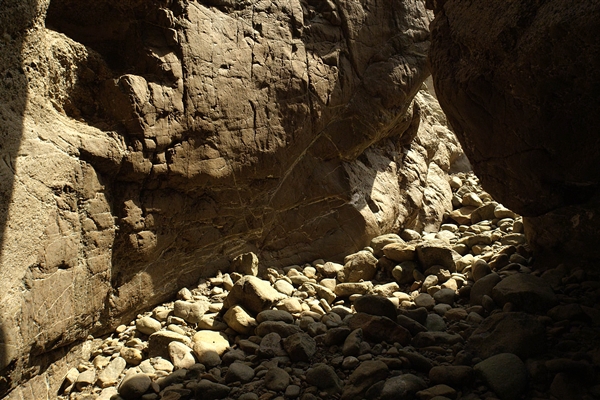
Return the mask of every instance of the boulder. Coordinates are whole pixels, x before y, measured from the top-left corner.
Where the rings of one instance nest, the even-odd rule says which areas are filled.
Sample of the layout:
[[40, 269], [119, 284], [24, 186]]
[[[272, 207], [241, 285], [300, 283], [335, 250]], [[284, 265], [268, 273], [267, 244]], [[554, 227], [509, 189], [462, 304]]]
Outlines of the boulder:
[[191, 342], [190, 338], [184, 335], [174, 332], [166, 330], [162, 330], [154, 333], [149, 337], [148, 344], [148, 353], [149, 357], [161, 357], [165, 359], [169, 359], [169, 354], [168, 347], [169, 343], [176, 341], [181, 343], [187, 346], [191, 346]]
[[210, 348], [220, 356], [225, 352], [230, 345], [226, 335], [223, 333], [214, 331], [206, 330], [201, 330], [196, 332], [192, 338], [192, 344], [195, 350], [198, 343], [202, 343], [205, 348]]
[[286, 337], [283, 341], [283, 346], [289, 355], [290, 359], [294, 362], [302, 361], [307, 362], [311, 360], [312, 356], [316, 353], [317, 349], [315, 340], [307, 334], [299, 332]]
[[[121, 357], [116, 357], [105, 367], [99, 375], [97, 380], [100, 387], [104, 388], [116, 384], [118, 381], [119, 377], [126, 367], [126, 361]], [[79, 378], [81, 378], [83, 374], [81, 374]], [[78, 378], [78, 382], [82, 381]], [[95, 372], [92, 369], [91, 372]], [[85, 371], [87, 372], [91, 370]]]
[[289, 374], [283, 369], [275, 367], [268, 370], [264, 377], [264, 384], [267, 389], [274, 391], [283, 391], [289, 384], [291, 378]]
[[257, 325], [256, 321], [243, 307], [236, 305], [227, 310], [223, 317], [223, 319], [231, 329], [241, 334], [251, 335]]
[[370, 251], [362, 250], [362, 251], [352, 254], [346, 257], [344, 267], [337, 275], [337, 279], [341, 282], [346, 283], [365, 281], [370, 281], [374, 277], [377, 270], [377, 259]]
[[253, 252], [249, 252], [237, 256], [233, 260], [230, 266], [231, 270], [235, 272], [239, 273], [243, 275], [248, 275], [257, 276], [259, 268], [259, 261], [257, 256]]
[[196, 323], [200, 322], [205, 313], [208, 309], [210, 304], [207, 300], [193, 301], [193, 302], [181, 300], [177, 300], [174, 304], [174, 308], [173, 313], [176, 316], [181, 318], [190, 323]]
[[144, 393], [150, 389], [152, 382], [151, 378], [147, 375], [143, 373], [134, 373], [136, 374], [131, 374], [125, 377], [119, 386], [118, 389], [119, 396], [127, 400], [132, 400], [139, 399]]
[[278, 333], [274, 332], [270, 332], [262, 337], [257, 354], [261, 358], [286, 357], [287, 353], [284, 349], [282, 343], [282, 338]]
[[254, 378], [255, 374], [254, 370], [249, 366], [243, 363], [239, 362], [235, 362], [230, 365], [224, 378], [225, 383], [230, 384], [234, 382], [238, 382], [245, 383], [250, 382]]
[[493, 272], [479, 278], [472, 287], [470, 291], [470, 305], [481, 305], [483, 300], [483, 296], [491, 296], [494, 288], [502, 279], [497, 273]]
[[223, 309], [228, 309], [234, 305], [238, 305], [251, 312], [257, 314], [264, 310], [269, 309], [277, 302], [287, 297], [273, 288], [268, 282], [254, 276], [246, 275], [237, 281], [225, 299], [223, 305]]
[[306, 374], [306, 379], [309, 384], [315, 386], [331, 395], [340, 392], [343, 384], [333, 368], [327, 364], [321, 363], [317, 363], [308, 370]]
[[401, 263], [407, 261], [413, 261], [416, 257], [416, 253], [415, 246], [408, 244], [399, 242], [396, 242], [385, 245], [382, 250], [384, 255], [389, 259], [398, 263]]
[[418, 271], [418, 266], [415, 262], [411, 261], [406, 261], [398, 265], [393, 268], [392, 273], [393, 278], [399, 283], [402, 284], [411, 283], [414, 279], [413, 272], [417, 269]]
[[417, 257], [424, 271], [435, 265], [441, 266], [451, 272], [456, 272], [456, 262], [461, 259], [461, 255], [448, 246], [445, 242], [438, 240], [432, 240], [430, 241], [425, 241], [417, 245]]
[[375, 295], [364, 295], [356, 299], [353, 305], [356, 311], [357, 312], [366, 313], [371, 315], [384, 316], [394, 321], [396, 321], [397, 314], [396, 307], [388, 298]]
[[500, 353], [489, 358], [475, 365], [474, 370], [477, 376], [481, 379], [499, 396], [501, 400], [509, 400], [519, 398], [527, 388], [528, 379], [528, 375], [526, 367], [522, 360], [516, 355], [509, 353]]
[[364, 295], [370, 292], [373, 287], [372, 281], [365, 281], [367, 282], [346, 283], [342, 283], [335, 286], [335, 294], [339, 297], [344, 297], [349, 296], [355, 294], [359, 294]]
[[436, 16], [431, 26], [432, 44], [429, 56], [437, 95], [485, 190], [510, 209], [524, 216], [525, 231], [533, 248], [549, 263], [556, 265], [564, 261], [600, 258], [600, 251], [596, 239], [600, 230], [600, 170], [597, 165], [600, 149], [597, 132], [600, 116], [597, 112], [597, 85], [600, 80], [600, 51], [597, 46], [600, 2], [580, 2], [575, 5], [567, 0], [555, 0], [533, 3], [527, 0], [504, 2], [489, 0], [474, 2], [449, 0], [433, 2]]
[[374, 255], [378, 258], [381, 258], [384, 254], [382, 250], [387, 244], [397, 243], [401, 244], [405, 242], [399, 235], [395, 234], [388, 234], [390, 233], [378, 236], [372, 239], [370, 243], [370, 246], [373, 250]]
[[[177, 341], [173, 341], [168, 344], [169, 357], [175, 369], [180, 369], [182, 368], [187, 369], [193, 366], [197, 362], [192, 353], [194, 351], [189, 347]], [[199, 361], [202, 362], [202, 360]]]
[[469, 366], [459, 365], [441, 365], [432, 367], [429, 372], [429, 379], [432, 384], [464, 385], [469, 384], [472, 380], [473, 372], [473, 368]]
[[544, 313], [551, 308], [558, 304], [558, 298], [548, 283], [539, 277], [525, 273], [518, 273], [507, 277], [494, 286], [492, 293], [493, 300], [501, 307], [508, 302], [512, 303], [516, 309], [531, 313]]
[[372, 361], [368, 360], [361, 363], [352, 373], [349, 377], [342, 393], [341, 400], [353, 400], [357, 398], [364, 398], [365, 393], [373, 384], [386, 378], [389, 372], [387, 365], [382, 361]]
[[355, 330], [361, 328], [364, 334], [364, 337], [376, 342], [384, 341], [393, 343], [397, 342], [403, 345], [407, 345], [411, 339], [411, 335], [409, 330], [399, 325], [395, 322], [386, 317], [370, 315], [365, 313], [357, 313], [348, 322], [350, 329]]
[[484, 320], [471, 335], [467, 342], [467, 349], [484, 359], [500, 353], [511, 353], [516, 355], [523, 359], [539, 354], [545, 350], [547, 345], [546, 330], [544, 325], [539, 321], [537, 317], [528, 314], [516, 312], [494, 314]]
[[381, 393], [380, 399], [385, 400], [392, 400], [413, 397], [417, 392], [427, 388], [427, 385], [423, 379], [415, 375], [408, 373], [396, 376], [386, 380]]

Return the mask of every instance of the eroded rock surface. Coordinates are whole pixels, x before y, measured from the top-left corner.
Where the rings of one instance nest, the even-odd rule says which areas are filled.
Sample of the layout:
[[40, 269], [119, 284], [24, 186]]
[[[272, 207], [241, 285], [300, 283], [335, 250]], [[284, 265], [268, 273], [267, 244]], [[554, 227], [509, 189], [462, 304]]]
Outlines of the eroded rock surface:
[[600, 4], [596, 2], [572, 2], [561, 0], [538, 2], [525, 1], [499, 2], [491, 0], [472, 2], [450, 0], [435, 2], [436, 18], [432, 26], [432, 44], [430, 58], [437, 95], [471, 162], [485, 189], [509, 208], [529, 218], [525, 222], [531, 245], [550, 262], [565, 261], [572, 257], [594, 259], [600, 258], [596, 239], [600, 229], [599, 217], [600, 149], [597, 128], [600, 122], [598, 90], [600, 79], [600, 59], [598, 51]]
[[3, 2], [0, 72], [0, 134], [2, 141], [0, 229], [2, 233], [0, 319], [2, 330], [0, 366], [2, 391], [44, 369], [53, 356], [46, 355], [92, 333], [105, 332], [143, 309], [171, 297], [180, 288], [226, 268], [235, 256], [254, 251], [266, 267], [297, 263], [322, 257], [336, 261], [368, 244], [371, 238], [405, 227], [428, 231], [437, 230], [444, 212], [451, 208], [451, 193], [446, 174], [463, 154], [435, 100], [425, 91], [417, 94], [426, 75], [429, 15], [420, 1], [273, 2], [118, 1], [16, 0]]

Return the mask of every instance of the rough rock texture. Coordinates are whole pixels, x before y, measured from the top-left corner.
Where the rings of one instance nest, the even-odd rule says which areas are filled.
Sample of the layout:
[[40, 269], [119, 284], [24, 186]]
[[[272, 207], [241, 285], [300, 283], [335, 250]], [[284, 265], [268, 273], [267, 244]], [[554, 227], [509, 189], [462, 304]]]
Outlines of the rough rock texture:
[[600, 169], [598, 165], [600, 146], [597, 129], [599, 125], [600, 51], [598, 47], [600, 3], [557, 0], [538, 2], [523, 0], [504, 2], [489, 0], [473, 2], [449, 0], [431, 2], [437, 16], [432, 26], [431, 66], [438, 98], [484, 187], [495, 199], [528, 218], [525, 222], [530, 242], [540, 255], [552, 262], [563, 261], [571, 255], [599, 259], [600, 255], [597, 239], [600, 229]]
[[1, 3], [0, 74], [1, 204], [0, 393], [46, 368], [45, 355], [92, 333], [104, 332], [137, 312], [172, 296], [180, 288], [227, 267], [237, 254], [255, 252], [265, 266], [293, 264], [322, 257], [335, 260], [364, 247], [374, 236], [407, 227], [434, 231], [450, 204], [451, 192], [445, 175], [462, 153], [437, 104], [425, 91], [416, 95], [426, 75], [429, 15], [418, 0], [346, 1], [313, 4], [297, 1], [218, 2], [117, 0], [11, 0]]

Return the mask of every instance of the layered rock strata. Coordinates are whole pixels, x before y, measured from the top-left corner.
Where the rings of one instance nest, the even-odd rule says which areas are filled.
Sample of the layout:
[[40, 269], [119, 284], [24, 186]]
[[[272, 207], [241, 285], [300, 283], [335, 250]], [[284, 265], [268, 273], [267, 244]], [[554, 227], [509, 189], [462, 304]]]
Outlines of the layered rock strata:
[[225, 269], [237, 254], [254, 251], [266, 266], [285, 265], [323, 257], [335, 260], [368, 244], [371, 238], [404, 226], [435, 231], [444, 212], [451, 208], [446, 174], [462, 154], [436, 102], [424, 91], [412, 102], [426, 76], [429, 15], [420, 1], [257, 2], [127, 1], [12, 0], [4, 3], [0, 15], [2, 38], [0, 106], [2, 146], [2, 206], [0, 212], [1, 247], [0, 364], [2, 391], [41, 371], [70, 344], [92, 333], [104, 332], [147, 307], [169, 298], [183, 286]]

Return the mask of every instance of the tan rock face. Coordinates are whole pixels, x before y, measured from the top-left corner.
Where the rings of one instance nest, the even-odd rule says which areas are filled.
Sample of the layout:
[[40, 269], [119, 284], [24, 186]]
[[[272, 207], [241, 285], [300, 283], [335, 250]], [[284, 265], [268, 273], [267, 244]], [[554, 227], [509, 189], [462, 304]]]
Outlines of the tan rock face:
[[105, 331], [144, 308], [170, 297], [180, 288], [222, 269], [237, 255], [254, 251], [265, 266], [299, 263], [320, 258], [340, 262], [343, 255], [366, 246], [372, 237], [404, 227], [432, 230], [452, 204], [446, 174], [462, 153], [434, 99], [424, 91], [417, 94], [426, 73], [429, 16], [419, 0], [341, 1], [332, 9], [301, 2], [265, 1], [208, 6], [181, 0], [160, 2], [130, 1], [5, 1], [0, 18], [5, 33], [0, 39], [3, 55], [0, 61], [0, 132], [2, 160], [0, 164], [1, 302], [0, 366], [3, 391], [18, 382], [30, 357], [43, 365], [45, 354], [94, 332]]

